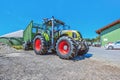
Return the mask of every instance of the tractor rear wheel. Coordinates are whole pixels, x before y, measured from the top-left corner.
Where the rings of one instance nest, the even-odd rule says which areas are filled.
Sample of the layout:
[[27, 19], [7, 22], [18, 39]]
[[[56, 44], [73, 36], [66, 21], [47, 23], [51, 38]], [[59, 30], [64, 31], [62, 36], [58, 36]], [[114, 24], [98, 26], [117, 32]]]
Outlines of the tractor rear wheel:
[[65, 36], [60, 37], [57, 41], [56, 46], [56, 51], [58, 56], [63, 59], [71, 59], [75, 57], [76, 56], [77, 56], [76, 50], [76, 46], [75, 43], [72, 38]]
[[41, 55], [43, 55], [47, 53], [47, 49], [45, 45], [45, 40], [41, 35], [37, 35], [37, 37], [36, 35], [33, 41], [33, 48], [36, 54]]

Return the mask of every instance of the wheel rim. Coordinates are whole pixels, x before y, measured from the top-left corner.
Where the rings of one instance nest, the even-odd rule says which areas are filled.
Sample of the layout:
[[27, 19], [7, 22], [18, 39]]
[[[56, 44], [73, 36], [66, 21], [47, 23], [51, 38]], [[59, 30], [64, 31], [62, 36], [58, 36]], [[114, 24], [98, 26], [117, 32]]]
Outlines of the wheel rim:
[[60, 42], [58, 46], [58, 48], [59, 52], [63, 55], [68, 54], [70, 50], [70, 47], [67, 41], [64, 40]]
[[35, 41], [35, 49], [38, 51], [42, 50], [41, 49], [41, 40], [37, 38]]

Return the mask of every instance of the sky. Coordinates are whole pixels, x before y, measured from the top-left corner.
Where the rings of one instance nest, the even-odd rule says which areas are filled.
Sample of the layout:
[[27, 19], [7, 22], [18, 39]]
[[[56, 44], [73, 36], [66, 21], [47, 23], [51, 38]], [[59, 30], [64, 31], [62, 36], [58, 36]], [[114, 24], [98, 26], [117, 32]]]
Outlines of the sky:
[[1, 0], [0, 3], [0, 35], [1, 35], [19, 30], [24, 30], [27, 26], [31, 20], [32, 20], [37, 23], [42, 23], [42, 19], [45, 18], [51, 18], [52, 16], [65, 22], [66, 24], [71, 26], [71, 29], [78, 30], [80, 31], [84, 38], [94, 38], [99, 35], [95, 33], [95, 31], [111, 23], [112, 22], [117, 20], [120, 19], [120, 0]]

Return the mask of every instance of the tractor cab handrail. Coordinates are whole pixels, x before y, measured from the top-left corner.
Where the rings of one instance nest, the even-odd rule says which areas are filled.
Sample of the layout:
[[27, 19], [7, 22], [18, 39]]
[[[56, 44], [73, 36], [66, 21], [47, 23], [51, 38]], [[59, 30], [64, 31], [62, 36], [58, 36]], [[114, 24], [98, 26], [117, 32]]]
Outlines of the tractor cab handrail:
[[54, 24], [55, 26], [58, 25], [64, 25], [66, 24], [62, 21], [54, 18], [48, 19], [49, 18], [44, 18], [43, 21], [44, 21], [44, 25], [51, 26], [52, 26], [52, 20], [54, 20]]

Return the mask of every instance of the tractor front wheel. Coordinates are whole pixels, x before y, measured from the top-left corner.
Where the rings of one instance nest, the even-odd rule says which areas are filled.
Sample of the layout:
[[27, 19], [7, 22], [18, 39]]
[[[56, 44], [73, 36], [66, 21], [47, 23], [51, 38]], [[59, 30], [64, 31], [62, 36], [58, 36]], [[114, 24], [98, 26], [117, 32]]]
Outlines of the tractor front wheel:
[[36, 54], [37, 54], [41, 55], [46, 54], [47, 50], [46, 46], [45, 45], [45, 40], [41, 35], [37, 35], [37, 37], [36, 35], [33, 41], [33, 48]]
[[56, 51], [58, 56], [63, 59], [71, 59], [75, 57], [76, 56], [77, 56], [76, 50], [76, 46], [75, 43], [72, 38], [65, 36], [61, 36], [63, 37], [59, 38], [56, 44]]

